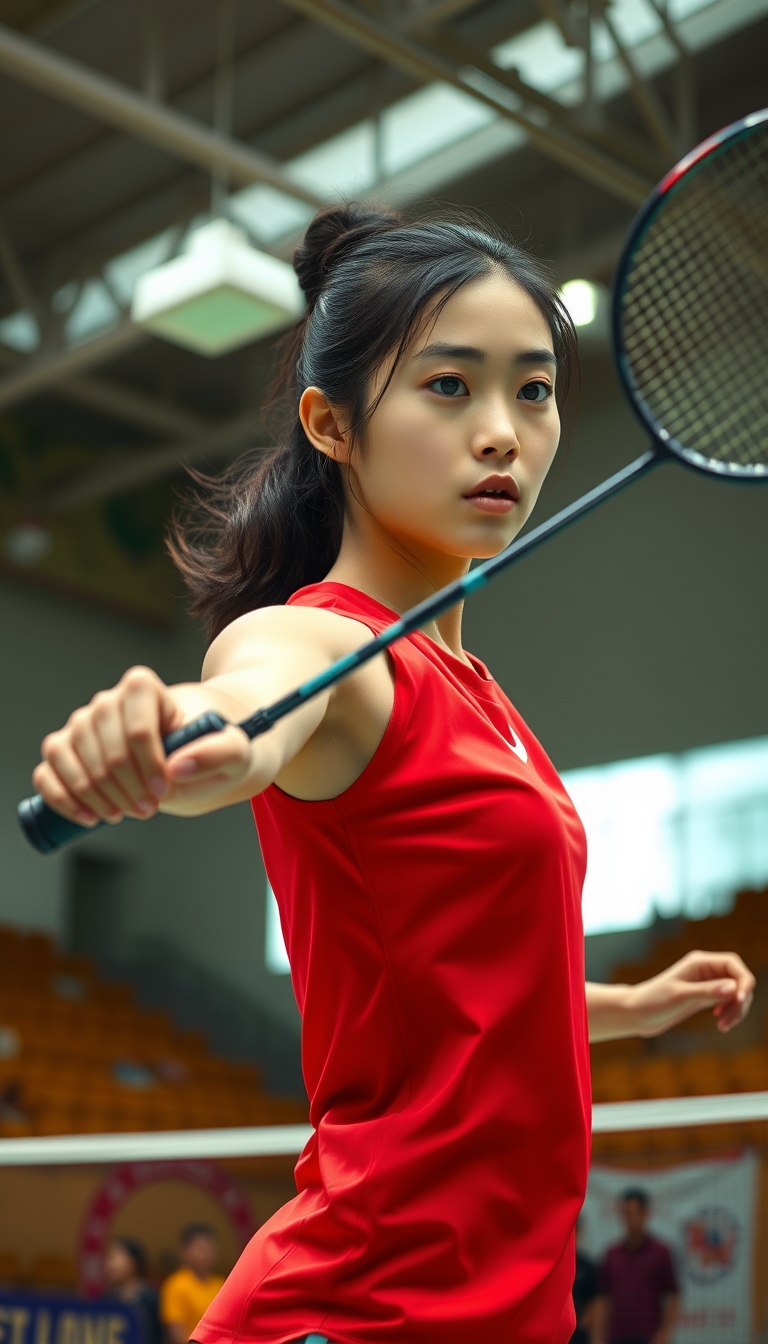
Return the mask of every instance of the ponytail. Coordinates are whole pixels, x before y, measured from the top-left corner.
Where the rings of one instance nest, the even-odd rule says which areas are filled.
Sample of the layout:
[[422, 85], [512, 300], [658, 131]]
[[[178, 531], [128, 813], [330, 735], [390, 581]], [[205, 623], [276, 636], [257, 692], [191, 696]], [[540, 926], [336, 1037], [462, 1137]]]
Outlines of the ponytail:
[[210, 639], [241, 615], [262, 606], [283, 604], [293, 592], [310, 583], [319, 582], [333, 566], [341, 544], [344, 514], [343, 483], [339, 464], [313, 449], [298, 419], [286, 446], [242, 454], [225, 473], [215, 478], [190, 470], [196, 486], [183, 512], [175, 516], [167, 548], [192, 593], [190, 613], [205, 621]]

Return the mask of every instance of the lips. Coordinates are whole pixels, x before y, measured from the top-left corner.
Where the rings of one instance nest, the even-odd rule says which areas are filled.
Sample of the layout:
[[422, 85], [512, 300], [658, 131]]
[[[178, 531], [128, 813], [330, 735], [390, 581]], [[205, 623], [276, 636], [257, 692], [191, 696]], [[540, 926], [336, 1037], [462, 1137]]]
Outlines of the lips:
[[495, 474], [487, 478], [466, 494], [464, 497], [468, 499], [504, 499], [513, 503], [519, 502], [520, 494], [517, 484], [509, 474]]

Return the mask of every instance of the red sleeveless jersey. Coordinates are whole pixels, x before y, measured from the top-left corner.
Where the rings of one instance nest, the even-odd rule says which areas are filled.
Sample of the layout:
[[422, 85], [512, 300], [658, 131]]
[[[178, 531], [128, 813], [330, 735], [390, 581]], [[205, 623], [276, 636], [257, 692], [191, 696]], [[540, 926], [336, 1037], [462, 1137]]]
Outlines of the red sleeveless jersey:
[[[296, 1166], [297, 1195], [254, 1236], [194, 1335], [203, 1344], [243, 1341], [284, 1344], [312, 1331], [347, 1344], [565, 1344], [572, 1334], [573, 1231], [586, 1189], [590, 1110], [581, 903], [586, 841], [578, 817], [546, 754], [478, 659], [470, 666], [418, 632], [390, 649], [396, 686], [390, 723], [372, 760], [352, 787], [331, 801], [301, 802], [272, 786], [252, 801], [267, 872], [277, 898], [303, 1027], [303, 1066], [315, 1132]], [[396, 614], [345, 584], [325, 583], [300, 590], [290, 601], [333, 610], [380, 632]]]

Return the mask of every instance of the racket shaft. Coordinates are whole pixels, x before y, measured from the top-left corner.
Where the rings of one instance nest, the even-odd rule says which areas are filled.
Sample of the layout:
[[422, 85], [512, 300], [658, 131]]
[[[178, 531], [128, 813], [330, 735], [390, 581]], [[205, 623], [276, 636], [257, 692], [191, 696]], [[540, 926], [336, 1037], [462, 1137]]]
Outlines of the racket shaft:
[[[339, 660], [269, 707], [261, 709], [238, 725], [252, 739], [268, 731], [285, 716], [340, 682], [400, 639], [435, 619], [525, 554], [645, 473], [666, 455], [663, 450], [651, 448], [633, 462], [509, 546], [500, 554], [484, 562], [411, 609], [359, 649]], [[29, 842], [42, 853], [54, 852], [66, 844], [99, 828], [80, 826], [50, 809], [39, 794], [23, 801], [18, 808], [19, 821]], [[164, 751], [169, 755], [191, 742], [225, 727], [227, 722], [219, 715], [210, 711], [164, 738]]]
[[266, 731], [286, 715], [342, 680], [404, 636], [435, 619], [524, 555], [645, 473], [667, 455], [662, 450], [652, 447], [633, 462], [509, 546], [497, 556], [491, 558], [410, 610], [361, 648], [339, 660], [286, 696], [238, 725], [252, 738]]

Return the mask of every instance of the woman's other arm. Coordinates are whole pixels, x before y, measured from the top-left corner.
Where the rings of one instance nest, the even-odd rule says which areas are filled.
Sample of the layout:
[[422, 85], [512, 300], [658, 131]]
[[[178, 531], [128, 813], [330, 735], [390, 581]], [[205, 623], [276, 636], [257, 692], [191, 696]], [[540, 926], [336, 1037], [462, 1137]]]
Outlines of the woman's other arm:
[[738, 954], [692, 951], [655, 977], [635, 985], [606, 985], [588, 982], [586, 988], [590, 1043], [632, 1036], [653, 1037], [675, 1027], [703, 1009], [712, 1008], [720, 1032], [727, 1032], [744, 1019], [751, 1006], [755, 985], [755, 978]]

